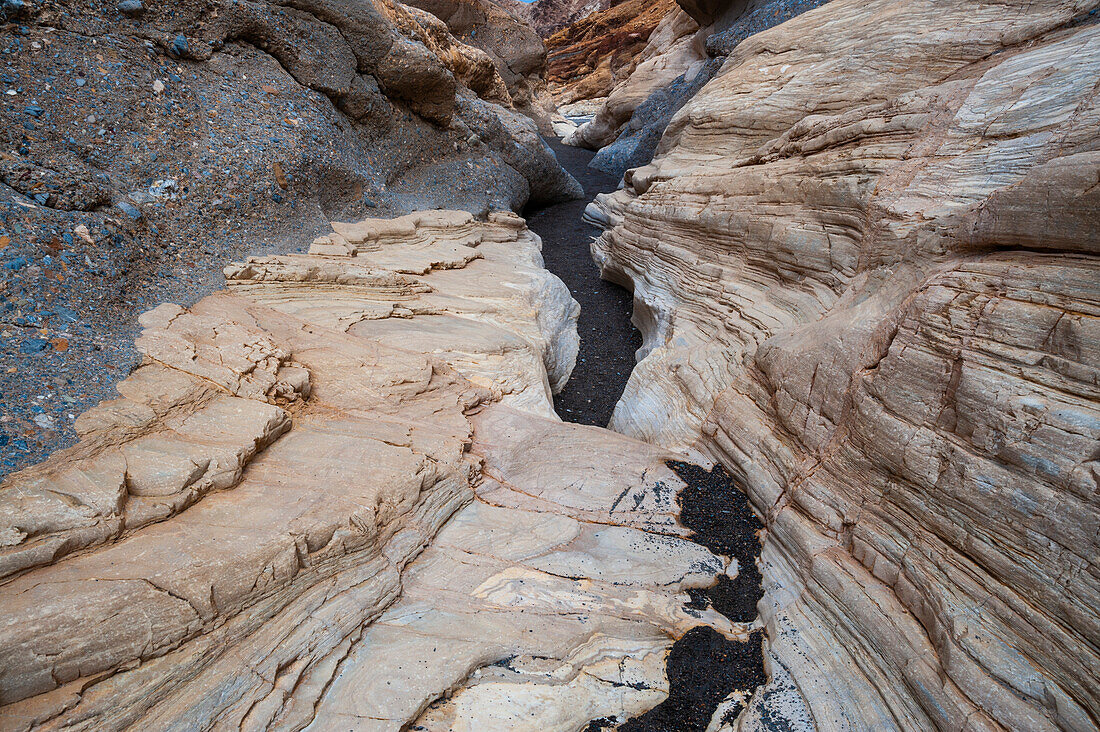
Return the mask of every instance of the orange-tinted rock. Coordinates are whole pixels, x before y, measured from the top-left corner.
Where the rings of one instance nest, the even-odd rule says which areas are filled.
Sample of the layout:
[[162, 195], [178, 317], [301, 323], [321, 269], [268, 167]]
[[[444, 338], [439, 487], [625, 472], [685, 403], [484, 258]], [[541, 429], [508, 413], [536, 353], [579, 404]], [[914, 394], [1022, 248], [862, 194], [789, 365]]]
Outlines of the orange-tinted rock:
[[548, 53], [548, 77], [555, 100], [560, 104], [581, 100], [607, 96], [618, 82], [630, 74], [638, 57], [646, 46], [650, 35], [666, 15], [678, 8], [673, 0], [659, 0], [655, 2], [644, 2], [640, 0], [626, 0], [603, 11], [591, 15], [551, 36], [546, 42]]

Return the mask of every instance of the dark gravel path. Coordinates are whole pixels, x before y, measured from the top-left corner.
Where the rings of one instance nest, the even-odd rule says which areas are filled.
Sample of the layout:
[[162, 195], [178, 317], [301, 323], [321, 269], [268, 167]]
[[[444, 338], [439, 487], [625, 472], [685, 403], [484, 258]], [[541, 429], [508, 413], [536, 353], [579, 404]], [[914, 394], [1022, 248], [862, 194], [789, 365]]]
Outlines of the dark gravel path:
[[601, 280], [590, 253], [589, 243], [600, 230], [581, 220], [584, 208], [597, 193], [612, 191], [618, 186], [619, 178], [587, 167], [594, 153], [584, 149], [566, 146], [555, 140], [549, 140], [559, 161], [585, 188], [586, 198], [558, 204], [527, 213], [528, 227], [543, 239], [543, 256], [547, 268], [564, 281], [582, 308], [578, 324], [581, 342], [579, 356], [570, 380], [555, 400], [556, 411], [565, 421], [606, 427], [635, 363], [634, 354], [641, 345], [641, 336], [631, 323], [632, 295], [620, 286]]

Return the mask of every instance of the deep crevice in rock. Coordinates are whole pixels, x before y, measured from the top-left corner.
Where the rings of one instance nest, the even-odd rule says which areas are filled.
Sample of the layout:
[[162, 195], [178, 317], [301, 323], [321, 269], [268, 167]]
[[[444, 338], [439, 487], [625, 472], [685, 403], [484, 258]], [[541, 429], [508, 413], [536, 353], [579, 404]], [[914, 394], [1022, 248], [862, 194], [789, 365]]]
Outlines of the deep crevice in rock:
[[533, 211], [525, 211], [529, 228], [543, 238], [543, 259], [547, 269], [564, 281], [581, 307], [578, 329], [580, 337], [580, 351], [571, 377], [559, 394], [555, 395], [555, 409], [564, 421], [606, 427], [635, 364], [635, 354], [642, 345], [642, 337], [630, 322], [634, 296], [627, 290], [602, 278], [592, 259], [589, 243], [600, 231], [580, 218], [584, 209], [595, 194], [615, 190], [619, 178], [587, 167], [594, 153], [580, 148], [566, 146], [555, 140], [549, 142], [562, 166], [585, 187], [584, 199], [560, 203]]

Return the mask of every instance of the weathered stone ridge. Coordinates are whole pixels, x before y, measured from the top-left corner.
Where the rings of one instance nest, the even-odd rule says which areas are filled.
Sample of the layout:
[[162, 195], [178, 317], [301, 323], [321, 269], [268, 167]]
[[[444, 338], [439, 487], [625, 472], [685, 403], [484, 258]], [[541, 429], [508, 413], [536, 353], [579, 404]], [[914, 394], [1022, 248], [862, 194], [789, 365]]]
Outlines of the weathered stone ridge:
[[693, 542], [677, 520], [680, 478], [664, 464], [674, 454], [626, 436], [560, 422], [551, 408], [551, 391], [567, 379], [577, 353], [576, 306], [564, 284], [542, 268], [539, 239], [511, 212], [493, 212], [484, 222], [463, 211], [429, 211], [396, 218], [335, 224], [302, 255], [257, 257], [225, 267], [229, 288], [187, 308], [164, 304], [143, 315], [142, 365], [118, 386], [121, 397], [82, 416], [80, 443], [0, 483], [0, 611], [7, 620], [0, 628], [0, 727], [16, 730], [95, 728], [399, 729], [414, 723], [429, 728], [577, 729], [595, 717], [627, 718], [644, 712], [669, 695], [664, 661], [675, 639], [702, 624], [733, 640], [748, 640], [750, 628], [692, 603], [688, 592], [737, 575], [737, 564]]
[[1096, 2], [910, 2], [836, 0], [737, 44], [719, 75], [673, 118], [652, 164], [627, 172], [625, 190], [601, 198], [588, 212], [608, 229], [592, 248], [606, 276], [632, 286], [646, 345], [611, 425], [626, 434], [715, 457], [742, 480], [767, 526], [762, 564], [767, 593], [762, 604], [777, 678], [790, 676], [820, 729], [1095, 729], [1100, 721], [1098, 686], [1097, 463], [1100, 306], [1100, 154], [1098, 148], [1100, 44]]

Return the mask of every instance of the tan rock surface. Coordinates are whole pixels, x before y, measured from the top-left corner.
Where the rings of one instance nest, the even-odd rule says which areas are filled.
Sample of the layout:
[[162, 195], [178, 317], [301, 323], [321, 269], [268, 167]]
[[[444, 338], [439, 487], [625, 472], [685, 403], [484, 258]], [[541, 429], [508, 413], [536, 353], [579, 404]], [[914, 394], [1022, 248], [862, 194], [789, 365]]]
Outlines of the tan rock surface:
[[601, 198], [588, 213], [609, 228], [593, 248], [606, 276], [632, 285], [645, 346], [611, 426], [657, 444], [711, 454], [741, 479], [768, 525], [762, 562], [773, 664], [788, 671], [819, 729], [1095, 729], [1100, 719], [1097, 547], [1098, 343], [1100, 179], [1098, 154], [1100, 26], [1080, 22], [1097, 2], [833, 2], [740, 43], [722, 70], [672, 121], [653, 164], [627, 173], [627, 189]]
[[[312, 730], [350, 725], [365, 729], [397, 729], [410, 723], [429, 729], [495, 729], [576, 730], [598, 716], [632, 716], [653, 706], [668, 694], [663, 661], [674, 639], [702, 621], [735, 638], [745, 632], [712, 610], [687, 612], [685, 588], [709, 586], [726, 563], [695, 543], [634, 527], [651, 527], [645, 508], [617, 511], [617, 497], [655, 480], [644, 477], [650, 470], [662, 476], [666, 496], [684, 485], [660, 461], [669, 455], [642, 443], [609, 433], [543, 419], [494, 405], [475, 417], [474, 451], [486, 458], [481, 480], [493, 484], [446, 525], [404, 577], [402, 597], [365, 631], [318, 707]], [[593, 501], [614, 518], [606, 522], [588, 522], [589, 511], [557, 500], [559, 496], [587, 496], [594, 491]], [[595, 471], [591, 458], [614, 455], [612, 468]], [[497, 482], [516, 487], [498, 503]], [[456, 691], [448, 700], [426, 708], [447, 689]], [[561, 449], [568, 447], [583, 453], [578, 461]], [[593, 432], [608, 437], [609, 445], [595, 443]]]
[[708, 586], [737, 567], [682, 537], [674, 496], [684, 484], [663, 462], [671, 453], [618, 434], [560, 423], [550, 405], [551, 386], [567, 379], [577, 352], [576, 305], [563, 284], [541, 268], [540, 241], [510, 212], [477, 221], [465, 212], [436, 211], [334, 226], [306, 255], [256, 258], [226, 267], [229, 291], [207, 297], [189, 309], [164, 304], [143, 316], [143, 365], [118, 386], [122, 397], [82, 416], [80, 444], [0, 484], [4, 576], [0, 584], [0, 725], [4, 729], [397, 729], [414, 721], [435, 729], [525, 724], [541, 729], [573, 729], [594, 717], [642, 713], [668, 695], [664, 661], [673, 642], [695, 625], [707, 624], [734, 639], [747, 632], [711, 610], [688, 609], [687, 589]]

